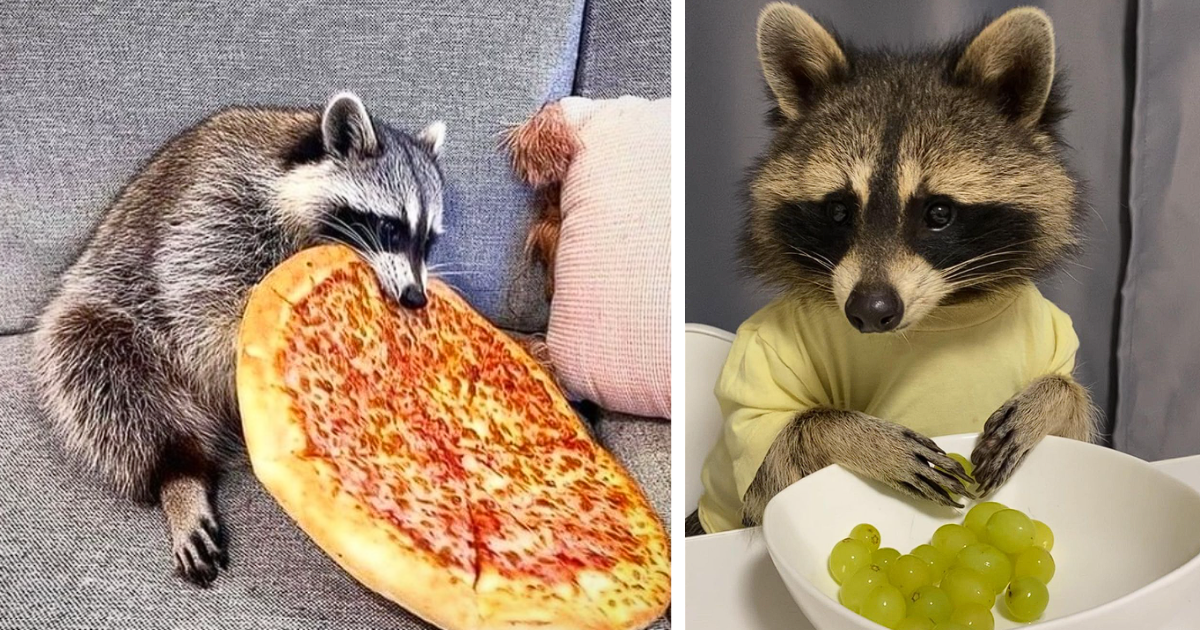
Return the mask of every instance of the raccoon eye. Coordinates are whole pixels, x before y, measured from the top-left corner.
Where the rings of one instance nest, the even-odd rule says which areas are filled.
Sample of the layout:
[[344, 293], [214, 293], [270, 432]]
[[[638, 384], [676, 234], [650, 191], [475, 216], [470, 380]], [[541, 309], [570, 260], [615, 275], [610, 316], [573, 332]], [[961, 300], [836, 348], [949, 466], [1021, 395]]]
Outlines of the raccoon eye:
[[848, 204], [839, 200], [833, 200], [826, 203], [826, 211], [831, 221], [838, 225], [843, 224], [848, 220], [850, 209]]
[[926, 207], [925, 220], [926, 224], [929, 229], [935, 231], [941, 231], [950, 225], [954, 220], [956, 216], [956, 210], [954, 206], [943, 201], [936, 201], [931, 203]]
[[381, 220], [379, 226], [379, 242], [386, 251], [397, 252], [405, 248], [406, 237], [405, 228], [399, 224], [397, 220]]

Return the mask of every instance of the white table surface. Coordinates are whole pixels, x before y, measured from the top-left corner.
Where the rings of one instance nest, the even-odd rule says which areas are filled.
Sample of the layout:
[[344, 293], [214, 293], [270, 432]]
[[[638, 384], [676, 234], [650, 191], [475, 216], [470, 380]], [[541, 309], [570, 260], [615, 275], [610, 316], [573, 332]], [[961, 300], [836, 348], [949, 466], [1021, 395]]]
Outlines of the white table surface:
[[[799, 609], [777, 573], [769, 556], [759, 527], [712, 535], [688, 538], [685, 542], [686, 564], [686, 627], [690, 630], [815, 630]], [[1200, 491], [1200, 455], [1156, 462], [1156, 466]], [[1176, 621], [1161, 630], [1196, 630], [1196, 620], [1200, 615], [1200, 593], [1184, 605]]]

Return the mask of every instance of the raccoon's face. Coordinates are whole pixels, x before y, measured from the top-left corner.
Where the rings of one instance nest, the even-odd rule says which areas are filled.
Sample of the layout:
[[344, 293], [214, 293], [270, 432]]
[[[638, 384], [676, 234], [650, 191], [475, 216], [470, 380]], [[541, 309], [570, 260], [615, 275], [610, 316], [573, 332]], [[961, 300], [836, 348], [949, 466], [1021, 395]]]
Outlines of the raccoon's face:
[[988, 294], [1039, 276], [1076, 247], [1081, 213], [1076, 184], [1062, 162], [1054, 125], [1063, 113], [1055, 85], [1053, 30], [1046, 15], [1035, 8], [1012, 9], [973, 37], [932, 52], [907, 55], [849, 50], [799, 8], [776, 2], [765, 9], [759, 21], [759, 51], [766, 79], [777, 101], [775, 135], [769, 149], [752, 170], [749, 182], [749, 213], [743, 238], [743, 256], [758, 275], [805, 299], [832, 299], [860, 332], [899, 331], [919, 321], [937, 306]]
[[355, 95], [344, 93], [332, 98], [321, 119], [321, 152], [318, 160], [292, 170], [285, 178], [278, 195], [292, 220], [300, 219], [318, 240], [333, 240], [355, 248], [373, 268], [385, 294], [406, 308], [420, 308], [426, 304], [427, 261], [431, 250], [443, 230], [444, 179], [436, 161], [443, 145], [445, 126], [436, 121], [414, 137], [372, 120], [362, 102]]

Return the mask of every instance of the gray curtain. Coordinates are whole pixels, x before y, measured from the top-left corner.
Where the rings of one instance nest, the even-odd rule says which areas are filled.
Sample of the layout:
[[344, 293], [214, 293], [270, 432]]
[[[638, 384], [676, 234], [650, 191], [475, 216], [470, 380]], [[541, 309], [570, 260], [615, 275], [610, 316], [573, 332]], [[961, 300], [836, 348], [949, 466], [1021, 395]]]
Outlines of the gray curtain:
[[[1063, 127], [1072, 166], [1087, 182], [1091, 215], [1084, 256], [1042, 285], [1044, 293], [1072, 316], [1081, 340], [1077, 374], [1105, 413], [1106, 430], [1115, 446], [1151, 460], [1200, 451], [1200, 368], [1200, 281], [1192, 252], [1200, 243], [1200, 202], [1200, 40], [1193, 38], [1200, 26], [1200, 4], [1191, 1], [1067, 0], [1037, 2], [928, 0], [904, 2], [857, 0], [800, 0], [798, 4], [831, 25], [855, 44], [909, 46], [941, 41], [1015, 6], [1033, 4], [1045, 8], [1055, 23], [1060, 65], [1068, 71], [1072, 112]], [[741, 211], [739, 195], [743, 171], [769, 138], [763, 117], [768, 105], [756, 60], [753, 28], [761, 4], [730, 0], [690, 0], [687, 7], [686, 244], [686, 319], [731, 330], [771, 298], [738, 272], [733, 248]]]
[[1113, 441], [1118, 448], [1146, 458], [1181, 456], [1200, 452], [1200, 254], [1200, 114], [1200, 4], [1192, 0], [1140, 1], [1136, 25], [1136, 67], [1134, 84], [1132, 140], [1130, 145], [1129, 252], [1121, 298], [1120, 328], [1117, 340], [1117, 381], [1119, 385]]

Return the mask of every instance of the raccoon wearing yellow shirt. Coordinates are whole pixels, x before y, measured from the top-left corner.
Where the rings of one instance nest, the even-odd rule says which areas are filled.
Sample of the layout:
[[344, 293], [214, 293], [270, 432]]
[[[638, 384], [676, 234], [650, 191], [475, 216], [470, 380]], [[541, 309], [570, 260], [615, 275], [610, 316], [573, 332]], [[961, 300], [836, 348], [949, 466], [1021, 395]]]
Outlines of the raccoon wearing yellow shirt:
[[964, 495], [962, 468], [925, 436], [982, 431], [972, 457], [980, 497], [999, 487], [1046, 434], [1093, 441], [1096, 419], [1087, 391], [1071, 377], [1078, 343], [1070, 318], [1041, 295], [1032, 282], [1076, 251], [1083, 213], [1077, 185], [1063, 162], [1056, 124], [1064, 114], [1052, 27], [1047, 15], [1034, 7], [1013, 9], [971, 35], [936, 50], [907, 54], [852, 49], [795, 6], [778, 3], [765, 7], [758, 22], [758, 46], [765, 79], [775, 99], [771, 146], [751, 171], [742, 252], [748, 267], [761, 279], [781, 289], [781, 297], [742, 324], [715, 390], [726, 420], [722, 437], [706, 461], [699, 512], [689, 518], [688, 533], [715, 532], [759, 524], [768, 499], [803, 476], [835, 463], [915, 497], [956, 506], [948, 491]]

